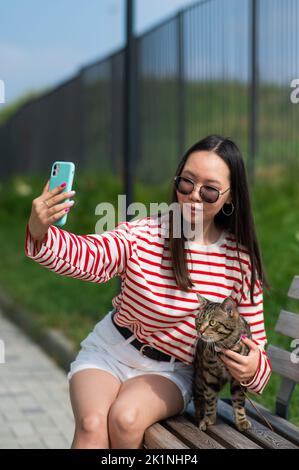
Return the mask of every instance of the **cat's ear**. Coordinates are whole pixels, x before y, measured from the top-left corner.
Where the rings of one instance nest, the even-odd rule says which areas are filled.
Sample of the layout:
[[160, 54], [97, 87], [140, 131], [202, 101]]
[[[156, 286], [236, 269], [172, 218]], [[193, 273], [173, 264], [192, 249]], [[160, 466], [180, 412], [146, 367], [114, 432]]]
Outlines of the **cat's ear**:
[[203, 315], [205, 311], [205, 307], [206, 307], [209, 301], [198, 293], [196, 293], [197, 296], [199, 301], [198, 314], [199, 316]]
[[236, 304], [232, 298], [230, 297], [226, 297], [228, 298], [225, 298], [221, 305], [221, 308], [226, 312], [229, 317], [233, 317], [236, 312]]
[[198, 293], [196, 293], [197, 296], [199, 301], [200, 307], [203, 308], [207, 305], [209, 301], [207, 300], [209, 299], [207, 299], [200, 294]]

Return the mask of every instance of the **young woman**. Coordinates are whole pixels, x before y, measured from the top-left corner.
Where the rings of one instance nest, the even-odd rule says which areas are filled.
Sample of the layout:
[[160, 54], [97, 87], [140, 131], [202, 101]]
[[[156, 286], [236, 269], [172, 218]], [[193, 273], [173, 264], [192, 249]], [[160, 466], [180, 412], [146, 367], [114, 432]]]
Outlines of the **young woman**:
[[196, 341], [195, 318], [198, 307], [197, 292], [212, 301], [218, 302], [229, 296], [236, 301], [239, 311], [251, 325], [252, 339], [243, 340], [250, 348], [250, 354], [245, 357], [229, 350], [222, 353], [222, 359], [232, 375], [254, 393], [261, 394], [271, 374], [271, 367], [264, 349], [266, 342], [263, 312], [263, 287], [267, 286], [255, 230], [244, 163], [238, 147], [229, 139], [214, 134], [193, 145], [183, 157], [176, 171], [172, 202], [177, 202], [181, 208], [191, 204], [192, 209], [187, 215], [182, 210], [180, 222], [187, 219], [193, 228], [198, 217], [197, 208], [203, 207], [203, 237], [176, 237], [171, 223], [167, 235], [161, 229], [161, 217], [153, 216], [118, 224], [115, 228], [100, 235], [94, 234], [78, 236], [52, 225], [71, 205], [62, 201], [70, 195], [58, 187], [49, 192], [47, 183], [41, 195], [33, 201], [31, 214], [26, 230], [25, 252], [27, 256], [56, 273], [92, 282], [104, 283], [116, 275], [122, 276], [121, 291], [112, 301], [113, 307], [81, 344], [81, 349], [69, 372], [70, 393], [76, 426], [72, 448], [141, 448], [145, 430], [155, 422], [183, 412], [191, 399], [193, 363]]

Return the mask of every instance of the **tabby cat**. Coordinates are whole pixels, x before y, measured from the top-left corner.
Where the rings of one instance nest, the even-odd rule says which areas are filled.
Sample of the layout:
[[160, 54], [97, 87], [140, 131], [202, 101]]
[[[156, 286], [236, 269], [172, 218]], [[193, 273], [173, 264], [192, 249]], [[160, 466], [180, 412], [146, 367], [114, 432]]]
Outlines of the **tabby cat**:
[[197, 421], [200, 430], [205, 431], [208, 426], [214, 424], [216, 420], [218, 393], [229, 380], [236, 426], [240, 432], [251, 428], [251, 423], [247, 420], [244, 407], [245, 403], [245, 397], [242, 392], [239, 382], [231, 376], [226, 366], [218, 356], [220, 348], [232, 350], [243, 355], [248, 355], [249, 349], [241, 340], [241, 334], [245, 335], [251, 339], [250, 327], [244, 318], [239, 315], [235, 302], [229, 297], [225, 298], [222, 303], [212, 302], [198, 294], [197, 294], [200, 304], [198, 313], [195, 321], [198, 338], [196, 349], [194, 362], [193, 395]]

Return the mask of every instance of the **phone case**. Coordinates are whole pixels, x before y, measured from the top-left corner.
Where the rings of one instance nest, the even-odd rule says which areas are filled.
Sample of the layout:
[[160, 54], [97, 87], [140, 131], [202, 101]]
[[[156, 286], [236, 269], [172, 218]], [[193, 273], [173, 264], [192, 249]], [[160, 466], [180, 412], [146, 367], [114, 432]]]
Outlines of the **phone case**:
[[[51, 170], [51, 174], [50, 178], [49, 187], [50, 190], [60, 185], [64, 182], [66, 182], [66, 186], [62, 192], [69, 192], [72, 188], [73, 181], [75, 170], [75, 165], [73, 162], [65, 161], [55, 161], [52, 166]], [[59, 227], [65, 225], [67, 219], [68, 213], [64, 213], [66, 214], [55, 222], [53, 224]], [[71, 199], [67, 198], [62, 202], [66, 202]]]

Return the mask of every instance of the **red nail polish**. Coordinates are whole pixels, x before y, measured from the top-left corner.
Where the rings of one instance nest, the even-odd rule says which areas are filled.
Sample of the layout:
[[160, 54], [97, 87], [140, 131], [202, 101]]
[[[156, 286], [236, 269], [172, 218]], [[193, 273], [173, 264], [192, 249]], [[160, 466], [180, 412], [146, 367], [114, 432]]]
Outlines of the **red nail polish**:
[[62, 183], [60, 187], [63, 188], [66, 186], [66, 182]]
[[243, 339], [244, 339], [248, 338], [244, 335], [241, 335], [242, 340]]
[[69, 207], [65, 209], [65, 212], [68, 212], [70, 209], [70, 207]]

